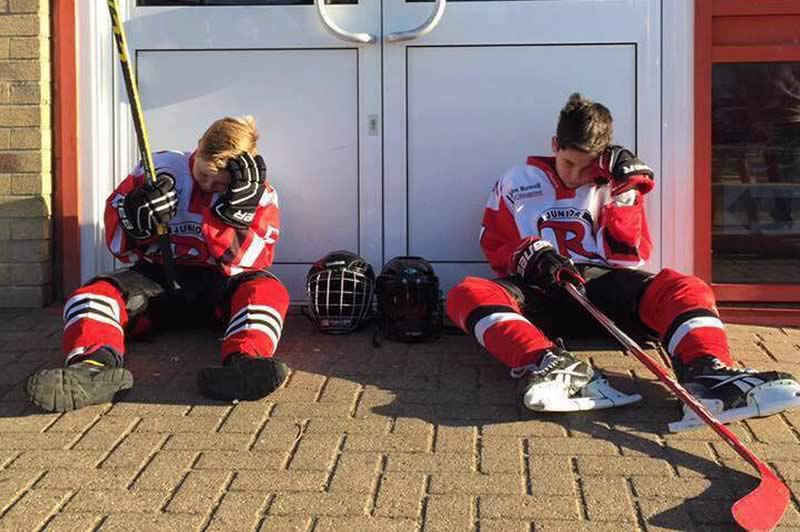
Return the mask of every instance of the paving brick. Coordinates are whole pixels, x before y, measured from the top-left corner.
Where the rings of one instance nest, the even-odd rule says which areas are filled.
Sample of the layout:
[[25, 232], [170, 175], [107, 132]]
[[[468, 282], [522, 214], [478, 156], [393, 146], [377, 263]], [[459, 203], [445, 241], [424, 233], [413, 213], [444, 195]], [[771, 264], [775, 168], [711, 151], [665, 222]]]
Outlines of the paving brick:
[[104, 517], [100, 515], [84, 514], [69, 514], [61, 513], [56, 515], [48, 522], [46, 530], [49, 532], [86, 532], [96, 530], [99, 523]]
[[94, 469], [107, 453], [103, 451], [67, 450], [60, 450], [56, 453], [51, 450], [31, 450], [21, 452], [19, 456], [12, 464], [8, 466], [11, 469], [52, 469], [56, 468], [75, 469]]
[[[309, 420], [305, 432], [309, 434], [321, 433], [350, 434], [388, 434], [390, 420], [376, 417], [367, 419], [313, 419]], [[270, 420], [269, 423], [274, 423], [276, 420]]]
[[486, 495], [480, 497], [480, 512], [481, 518], [493, 518], [526, 519], [534, 520], [541, 519], [563, 519], [575, 521], [580, 519], [579, 501], [576, 497], [556, 496], [543, 497], [539, 496], [511, 495]]
[[671, 469], [668, 463], [664, 460], [634, 457], [594, 456], [580, 456], [576, 458], [580, 475], [611, 476], [663, 476], [668, 477], [672, 475]]
[[0, 438], [4, 439], [9, 437], [6, 433], [31, 432], [36, 433], [41, 432], [55, 421], [59, 416], [59, 414], [47, 414], [45, 415], [31, 416], [19, 418], [0, 418]]
[[634, 506], [629, 493], [626, 478], [585, 477], [580, 482], [587, 516], [590, 521], [636, 522], [637, 518]]
[[[320, 517], [317, 522], [314, 528], [314, 532], [339, 532], [343, 530], [351, 530], [361, 532], [405, 532], [418, 529], [417, 522], [409, 519], [370, 517]], [[275, 530], [285, 530], [276, 528]]]
[[193, 417], [179, 417], [171, 416], [169, 417], [149, 417], [142, 420], [135, 428], [135, 432], [150, 433], [168, 433], [172, 434], [189, 433], [209, 433], [214, 432], [220, 421], [213, 416], [201, 417], [197, 416]]
[[481, 437], [480, 456], [480, 468], [481, 472], [490, 474], [497, 473], [521, 473], [524, 469], [524, 462], [522, 450], [522, 441], [518, 438], [514, 437], [510, 438], [504, 437]]
[[188, 405], [170, 404], [127, 403], [122, 402], [113, 404], [112, 408], [105, 414], [109, 416], [138, 417], [144, 418], [182, 416], [186, 415], [190, 408]]
[[164, 438], [161, 434], [142, 434], [135, 433], [127, 435], [123, 441], [117, 446], [101, 464], [105, 467], [124, 467], [129, 466], [136, 467], [144, 464], [146, 460], [162, 446]]
[[354, 404], [362, 387], [358, 382], [347, 379], [332, 377], [325, 380], [322, 391], [319, 396], [319, 402], [349, 403]]
[[285, 471], [285, 470], [265, 472], [261, 471], [243, 470], [238, 472], [229, 489], [233, 491], [256, 491], [269, 493], [284, 492], [301, 492], [305, 491], [318, 492], [322, 490], [326, 484], [327, 476], [326, 472], [310, 471]]
[[474, 501], [473, 497], [461, 495], [431, 495], [428, 499], [424, 525], [425, 531], [471, 530], [475, 517]]
[[169, 450], [191, 450], [200, 451], [204, 450], [221, 451], [235, 451], [237, 450], [246, 451], [248, 448], [252, 439], [252, 434], [232, 433], [213, 433], [198, 434], [182, 433], [172, 435], [163, 448]]
[[367, 506], [371, 499], [371, 495], [358, 495], [350, 493], [282, 493], [277, 495], [269, 509], [269, 515], [290, 515], [294, 514], [305, 515], [309, 514], [323, 516], [342, 516], [365, 515]]
[[138, 421], [125, 418], [104, 417], [83, 434], [79, 440], [72, 447], [72, 449], [79, 450], [106, 450], [110, 449], [130, 432]]
[[71, 492], [67, 490], [36, 489], [27, 492], [3, 515], [2, 526], [8, 530], [36, 529], [44, 525], [48, 517], [57, 512], [64, 502], [71, 496]]
[[483, 435], [488, 436], [519, 436], [537, 438], [555, 438], [567, 436], [567, 431], [562, 422], [542, 420], [524, 420], [493, 424], [483, 427]]
[[197, 458], [197, 453], [193, 451], [172, 451], [160, 450], [147, 464], [136, 478], [132, 488], [136, 490], [152, 490], [171, 491], [183, 480], [185, 475]]
[[[480, 519], [480, 532], [530, 532], [531, 527], [529, 522], [509, 519]], [[539, 529], [537, 521], [536, 531], [538, 532]]]
[[47, 470], [45, 475], [36, 485], [36, 489], [55, 489], [76, 490], [80, 489], [101, 490], [114, 490], [127, 488], [128, 484], [134, 477], [136, 473], [135, 469], [102, 468], [80, 467], [74, 464], [72, 469], [63, 468]]
[[348, 492], [359, 493], [373, 493], [381, 463], [381, 455], [377, 453], [356, 453], [344, 452], [339, 457], [329, 483], [327, 491], [334, 493], [344, 493]]
[[320, 418], [349, 418], [352, 404], [343, 402], [333, 403], [298, 402], [300, 403], [278, 403], [270, 416], [277, 418], [293, 418], [297, 419]]
[[257, 452], [268, 451], [276, 451], [289, 452], [294, 445], [297, 438], [304, 433], [302, 422], [298, 422], [282, 420], [269, 419], [259, 434], [252, 446], [252, 450]]
[[209, 515], [220, 498], [233, 473], [220, 471], [192, 471], [185, 478], [166, 507], [167, 512]]
[[[688, 505], [687, 506], [683, 500], [658, 498], [654, 499], [640, 499], [636, 500], [648, 529], [648, 531], [653, 530], [696, 530], [697, 528], [690, 516]], [[730, 526], [728, 530], [733, 529]]]
[[74, 434], [64, 433], [16, 433], [12, 436], [8, 435], [3, 438], [3, 446], [7, 449], [32, 450], [59, 450], [67, 448], [78, 436]]
[[562, 495], [577, 496], [576, 489], [576, 479], [572, 469], [571, 457], [565, 456], [539, 456], [533, 455], [528, 458], [529, 464], [528, 469], [529, 485], [525, 489], [533, 495]]
[[432, 435], [437, 427], [432, 423], [424, 419], [410, 418], [402, 418], [395, 418], [391, 433], [397, 434], [410, 434], [412, 433]]
[[392, 453], [387, 456], [387, 460], [386, 471], [427, 472], [433, 473], [446, 472], [470, 473], [475, 471], [475, 459], [472, 455], [437, 452], [439, 453]]
[[219, 430], [221, 432], [227, 433], [229, 432], [234, 433], [239, 432], [252, 433], [262, 426], [270, 410], [261, 402], [240, 402], [235, 406], [230, 414], [225, 420]]
[[466, 474], [444, 472], [431, 475], [430, 493], [437, 494], [466, 494], [473, 495], [498, 494], [521, 495], [525, 493], [526, 484], [522, 475], [518, 474], [502, 474], [498, 473], [489, 475], [480, 473]]
[[438, 425], [436, 429], [435, 445], [434, 449], [437, 453], [441, 452], [448, 453], [472, 453], [476, 451], [477, 432], [476, 428], [472, 426], [467, 426], [463, 427], [457, 426]]
[[[262, 512], [272, 496], [268, 494], [261, 494], [246, 492], [228, 492], [222, 498], [206, 531], [225, 532], [233, 530], [256, 530], [261, 519]], [[279, 530], [285, 531], [293, 529], [287, 522], [287, 527]], [[258, 530], [266, 530], [263, 526]]]
[[528, 441], [528, 447], [531, 455], [540, 455], [544, 456], [553, 455], [566, 455], [611, 456], [619, 454], [616, 447], [612, 442], [600, 439], [570, 438], [530, 438]]
[[75, 495], [64, 507], [64, 511], [71, 512], [100, 512], [113, 513], [117, 512], [152, 513], [160, 511], [169, 494], [158, 491], [98, 490], [87, 490], [79, 490]]
[[180, 530], [200, 530], [205, 518], [200, 515], [174, 514], [130, 513], [117, 513], [109, 516], [102, 524], [101, 531], [106, 532], [136, 532], [161, 530], [165, 531]]
[[427, 452], [430, 448], [431, 438], [428, 434], [421, 433], [415, 434], [400, 434], [378, 435], [354, 434], [348, 436], [343, 450], [350, 451], [373, 451], [392, 452], [396, 451], [415, 452]]
[[258, 470], [267, 471], [281, 469], [287, 460], [287, 454], [280, 452], [260, 452], [238, 451], [203, 451], [194, 467], [196, 469], [221, 469], [234, 471], [243, 470]]
[[0, 471], [0, 512], [4, 511], [9, 505], [13, 504], [18, 497], [29, 488], [42, 476], [42, 472], [38, 471]]
[[800, 442], [797, 435], [781, 416], [772, 416], [767, 418], [749, 419], [744, 422], [758, 441], [771, 443], [789, 443], [796, 444]]
[[373, 515], [380, 517], [394, 517], [417, 518], [421, 509], [421, 501], [424, 494], [426, 479], [423, 473], [386, 472], [381, 476]]
[[339, 449], [340, 443], [343, 436], [332, 434], [319, 433], [317, 434], [306, 434], [299, 440], [299, 444], [290, 459], [288, 467], [291, 470], [329, 471], [332, 467]]
[[732, 499], [733, 495], [727, 482], [701, 478], [663, 478], [633, 477], [631, 481], [634, 491], [639, 498], [654, 498], [697, 499], [727, 500]]

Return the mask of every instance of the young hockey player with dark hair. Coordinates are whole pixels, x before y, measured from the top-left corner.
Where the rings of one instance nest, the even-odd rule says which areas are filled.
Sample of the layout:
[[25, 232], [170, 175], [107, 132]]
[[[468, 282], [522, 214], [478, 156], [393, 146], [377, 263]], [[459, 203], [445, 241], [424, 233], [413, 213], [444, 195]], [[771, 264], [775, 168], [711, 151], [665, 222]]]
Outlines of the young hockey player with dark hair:
[[572, 320], [588, 319], [561, 286], [568, 282], [584, 288], [589, 299], [616, 322], [629, 328], [639, 327], [657, 334], [670, 355], [679, 380], [688, 390], [705, 401], [717, 402], [721, 422], [767, 415], [800, 405], [800, 383], [789, 374], [774, 371], [762, 372], [735, 367], [710, 287], [698, 278], [666, 268], [655, 275], [639, 269], [649, 257], [652, 248], [645, 215], [644, 197], [654, 186], [652, 170], [629, 150], [612, 143], [612, 116], [606, 107], [574, 93], [562, 110], [552, 142], [554, 157], [529, 157], [526, 164], [511, 168], [495, 184], [484, 212], [479, 242], [493, 270], [502, 277], [494, 281], [470, 276], [448, 292], [447, 313], [454, 323], [471, 335], [518, 378], [526, 376], [522, 391], [524, 405], [534, 411], [568, 411], [607, 408], [632, 403], [641, 398], [616, 391], [590, 366], [547, 337], [537, 325], [539, 317], [571, 315]]
[[[209, 324], [221, 320], [228, 321], [222, 344], [222, 366], [203, 369], [197, 378], [200, 391], [207, 397], [222, 400], [254, 400], [265, 396], [282, 384], [289, 370], [283, 362], [273, 358], [289, 302], [288, 293], [279, 280], [265, 270], [271, 265], [280, 230], [277, 191], [266, 181], [266, 166], [255, 145], [259, 135], [252, 117], [218, 119], [206, 130], [194, 152], [163, 151], [153, 154], [157, 177], [155, 185], [147, 184], [141, 163], [119, 185], [106, 202], [105, 221], [107, 244], [115, 258], [133, 266], [96, 277], [72, 294], [65, 304], [63, 346], [67, 361], [64, 367], [39, 371], [28, 378], [25, 390], [33, 403], [45, 410], [62, 412], [113, 400], [132, 387], [134, 377], [123, 367], [125, 334], [134, 335], [176, 324]], [[176, 288], [170, 288], [155, 228], [166, 223], [174, 257]]]

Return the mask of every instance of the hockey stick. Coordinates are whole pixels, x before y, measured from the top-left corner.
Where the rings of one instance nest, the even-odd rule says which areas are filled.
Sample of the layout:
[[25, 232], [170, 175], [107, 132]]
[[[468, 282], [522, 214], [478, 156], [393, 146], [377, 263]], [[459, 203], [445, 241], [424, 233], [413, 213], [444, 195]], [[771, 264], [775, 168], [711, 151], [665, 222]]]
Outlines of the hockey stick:
[[572, 283], [563, 283], [567, 292], [595, 318], [623, 347], [641, 362], [686, 405], [690, 408], [743, 458], [759, 471], [761, 481], [757, 488], [733, 504], [732, 513], [735, 521], [746, 530], [772, 530], [779, 522], [788, 506], [790, 496], [788, 488], [765, 463], [760, 460], [725, 426], [711, 415], [705, 407], [668, 374], [666, 370], [642, 350], [639, 345], [616, 326], [613, 321], [592, 304], [584, 294]]
[[[127, 94], [130, 104], [141, 159], [147, 183], [151, 186], [155, 186], [157, 176], [154, 165], [137, 86], [129, 59], [127, 40], [124, 28], [120, 21], [118, 4], [118, 0], [108, 0], [108, 6], [122, 72]], [[178, 288], [176, 281], [175, 264], [169, 240], [168, 230], [165, 224], [158, 224], [156, 230], [165, 267], [168, 289], [172, 291]]]

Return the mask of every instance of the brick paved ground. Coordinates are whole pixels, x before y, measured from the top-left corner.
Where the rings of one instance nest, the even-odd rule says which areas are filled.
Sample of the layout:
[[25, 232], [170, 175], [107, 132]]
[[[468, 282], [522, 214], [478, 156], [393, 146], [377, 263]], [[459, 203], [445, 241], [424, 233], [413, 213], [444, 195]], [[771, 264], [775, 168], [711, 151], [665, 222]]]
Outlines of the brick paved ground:
[[[59, 310], [0, 311], [0, 500], [0, 530], [264, 530], [289, 531], [444, 530], [508, 531], [548, 530], [731, 530], [730, 504], [756, 485], [748, 465], [708, 429], [681, 435], [666, 434], [666, 423], [677, 417], [676, 402], [633, 360], [607, 346], [576, 344], [624, 390], [645, 395], [642, 405], [605, 412], [536, 417], [520, 408], [507, 373], [464, 336], [449, 336], [436, 343], [417, 346], [389, 344], [374, 350], [366, 333], [344, 338], [317, 335], [302, 316], [291, 316], [279, 354], [294, 370], [284, 387], [265, 401], [232, 405], [208, 402], [196, 394], [194, 380], [199, 367], [217, 362], [218, 340], [213, 332], [193, 331], [161, 335], [156, 343], [138, 342], [130, 347], [128, 362], [138, 384], [124, 403], [97, 406], [64, 415], [39, 413], [25, 402], [20, 384], [36, 368], [61, 363]], [[792, 503], [781, 524], [784, 529], [800, 530], [800, 412], [734, 425], [735, 432], [792, 487]], [[730, 326], [735, 356], [752, 366], [783, 368], [800, 375], [800, 330]]]

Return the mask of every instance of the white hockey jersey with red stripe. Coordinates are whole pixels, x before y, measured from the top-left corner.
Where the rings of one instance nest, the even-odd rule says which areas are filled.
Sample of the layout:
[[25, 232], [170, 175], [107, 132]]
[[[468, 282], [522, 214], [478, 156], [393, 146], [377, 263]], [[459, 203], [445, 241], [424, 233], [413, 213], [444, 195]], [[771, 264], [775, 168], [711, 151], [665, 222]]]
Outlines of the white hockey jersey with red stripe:
[[529, 157], [526, 164], [511, 168], [496, 183], [489, 197], [484, 213], [480, 239], [481, 246], [492, 268], [501, 276], [513, 274], [511, 258], [524, 239], [531, 237], [544, 239], [551, 243], [561, 255], [571, 258], [576, 263], [591, 263], [608, 266], [637, 268], [649, 258], [652, 247], [646, 221], [643, 197], [638, 191], [632, 190], [619, 196], [611, 197], [611, 186], [590, 184], [574, 189], [566, 187], [556, 173], [554, 157]]
[[[193, 152], [162, 151], [153, 154], [156, 172], [165, 171], [175, 176], [178, 199], [177, 215], [169, 221], [169, 237], [176, 264], [220, 268], [225, 275], [230, 276], [247, 271], [267, 269], [273, 262], [275, 245], [279, 237], [279, 210], [277, 192], [268, 182], [251, 225], [246, 229], [238, 229], [226, 224], [213, 213], [212, 208], [220, 194], [203, 192], [192, 176]], [[139, 260], [162, 263], [157, 236], [144, 240], [136, 240], [126, 234], [119, 220], [117, 209], [127, 193], [144, 183], [145, 177], [140, 163], [119, 185], [106, 201], [105, 222], [107, 245], [114, 256], [126, 263], [133, 263]]]

